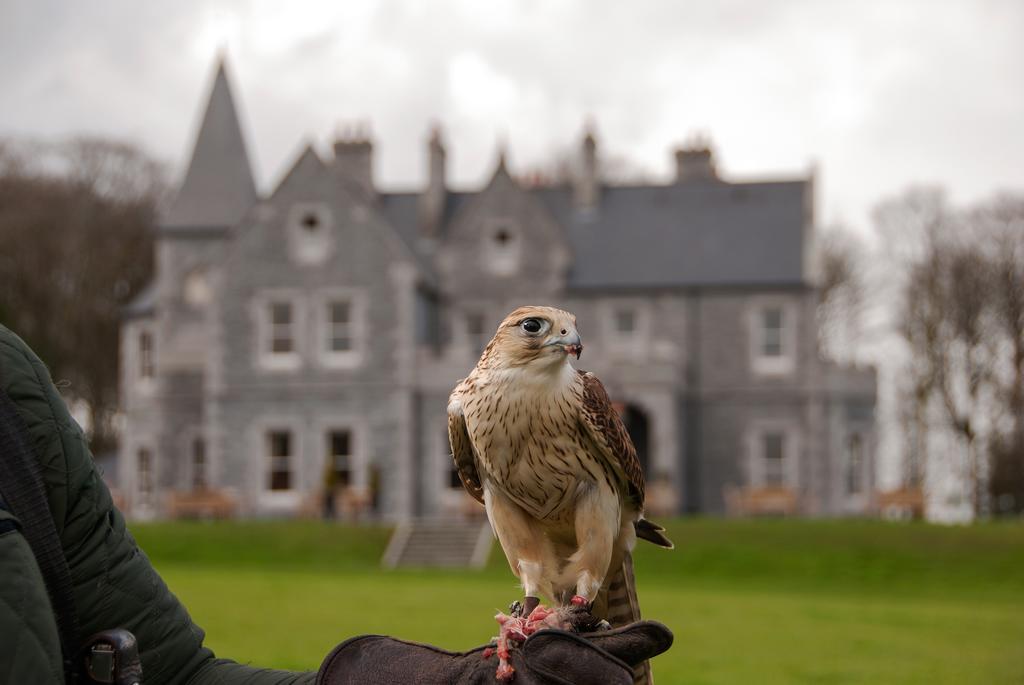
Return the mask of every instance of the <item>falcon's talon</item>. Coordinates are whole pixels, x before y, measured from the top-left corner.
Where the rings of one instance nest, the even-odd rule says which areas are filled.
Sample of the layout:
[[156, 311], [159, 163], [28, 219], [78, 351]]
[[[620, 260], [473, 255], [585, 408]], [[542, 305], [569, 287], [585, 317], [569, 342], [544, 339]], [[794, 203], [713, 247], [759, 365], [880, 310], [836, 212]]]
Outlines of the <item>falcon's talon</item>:
[[509, 682], [514, 678], [515, 670], [511, 665], [506, 662], [500, 664], [496, 673], [496, 679], [501, 682]]
[[580, 595], [574, 595], [570, 601], [572, 605], [578, 606], [589, 609], [591, 602], [584, 597]]
[[526, 596], [521, 606], [523, 615], [529, 618], [540, 605], [540, 599], [535, 596]]

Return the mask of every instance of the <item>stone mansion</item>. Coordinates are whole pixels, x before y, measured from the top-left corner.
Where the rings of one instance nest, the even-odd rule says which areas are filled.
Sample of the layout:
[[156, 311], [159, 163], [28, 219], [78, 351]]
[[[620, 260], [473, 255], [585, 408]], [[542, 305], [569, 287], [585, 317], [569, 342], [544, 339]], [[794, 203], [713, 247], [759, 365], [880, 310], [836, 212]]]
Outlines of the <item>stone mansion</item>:
[[700, 144], [676, 150], [677, 176], [669, 184], [609, 185], [599, 176], [599, 147], [590, 132], [581, 141], [579, 172], [560, 186], [527, 186], [511, 176], [503, 156], [477, 189], [453, 189], [446, 182], [446, 146], [436, 129], [426, 144], [427, 181], [419, 192], [388, 192], [373, 184], [373, 143], [365, 136], [343, 137], [326, 157], [311, 146], [302, 151], [274, 189], [258, 191], [224, 64], [218, 66], [179, 192], [156, 226], [156, 277], [126, 310], [122, 330], [121, 401], [124, 423], [118, 478], [127, 512], [136, 517], [175, 515], [190, 493], [219, 493], [238, 516], [315, 515], [328, 485], [342, 492], [356, 510], [388, 521], [465, 512], [468, 500], [453, 473], [447, 440], [446, 408], [448, 392], [469, 370], [503, 316], [520, 304], [550, 304], [575, 312], [587, 350], [578, 365], [601, 376], [633, 436], [647, 473], [652, 506], [663, 512], [717, 513], [776, 500], [785, 512], [835, 516], [866, 511], [874, 489], [875, 373], [836, 367], [818, 356], [814, 264], [814, 177], [745, 182], [720, 179], [711, 149]]

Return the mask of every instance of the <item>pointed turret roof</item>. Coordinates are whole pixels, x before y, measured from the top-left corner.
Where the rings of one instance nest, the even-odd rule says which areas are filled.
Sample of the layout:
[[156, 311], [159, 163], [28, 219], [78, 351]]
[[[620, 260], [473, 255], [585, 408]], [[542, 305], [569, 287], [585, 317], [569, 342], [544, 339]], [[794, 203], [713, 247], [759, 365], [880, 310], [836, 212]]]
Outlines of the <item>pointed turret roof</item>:
[[217, 68], [207, 106], [196, 137], [191, 159], [177, 197], [160, 222], [164, 228], [221, 228], [235, 225], [258, 198], [243, 136], [226, 73], [224, 58], [218, 60]]

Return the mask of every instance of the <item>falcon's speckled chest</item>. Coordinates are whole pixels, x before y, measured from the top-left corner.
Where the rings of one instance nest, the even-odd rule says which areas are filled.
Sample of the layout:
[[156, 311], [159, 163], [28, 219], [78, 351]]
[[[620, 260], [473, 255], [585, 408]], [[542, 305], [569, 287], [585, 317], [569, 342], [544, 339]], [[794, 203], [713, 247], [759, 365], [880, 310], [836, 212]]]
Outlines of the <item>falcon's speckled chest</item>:
[[566, 364], [568, 372], [555, 383], [538, 383], [519, 378], [513, 373], [491, 373], [474, 379], [473, 391], [463, 395], [463, 408], [467, 429], [485, 479], [500, 489], [536, 519], [560, 519], [566, 505], [574, 500], [574, 489], [581, 480], [606, 478], [604, 467], [591, 451], [590, 443], [579, 421], [582, 386], [574, 369]]

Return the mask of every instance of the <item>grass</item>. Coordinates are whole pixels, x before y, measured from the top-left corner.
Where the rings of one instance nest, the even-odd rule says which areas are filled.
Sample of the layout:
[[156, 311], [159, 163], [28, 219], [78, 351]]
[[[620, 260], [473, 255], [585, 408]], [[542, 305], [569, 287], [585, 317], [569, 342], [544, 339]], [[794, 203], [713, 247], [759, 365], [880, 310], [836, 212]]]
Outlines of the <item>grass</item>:
[[[635, 560], [644, 615], [668, 624], [677, 635], [673, 649], [653, 662], [659, 683], [819, 683], [1024, 684], [1024, 525], [990, 524], [960, 528], [864, 521], [733, 521], [691, 519], [674, 521], [668, 527], [678, 548], [670, 553], [643, 544]], [[269, 667], [313, 669], [335, 643], [358, 633], [385, 633], [457, 650], [484, 643], [496, 630], [491, 615], [518, 595], [513, 579], [496, 545], [486, 571], [381, 571], [378, 564], [389, 534], [384, 529], [343, 527], [310, 522], [270, 523], [165, 523], [133, 526], [133, 532], [159, 571], [208, 634], [208, 643], [219, 655]]]

